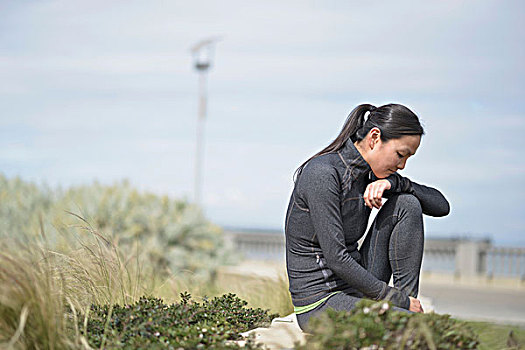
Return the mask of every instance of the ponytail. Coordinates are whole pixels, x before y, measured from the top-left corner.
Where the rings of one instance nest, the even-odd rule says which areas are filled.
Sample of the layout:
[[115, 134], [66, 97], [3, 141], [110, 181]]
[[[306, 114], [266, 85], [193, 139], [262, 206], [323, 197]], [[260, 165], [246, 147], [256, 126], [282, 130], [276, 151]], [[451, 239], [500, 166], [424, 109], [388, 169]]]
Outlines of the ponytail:
[[351, 111], [346, 120], [341, 131], [334, 141], [325, 148], [311, 157], [300, 166], [294, 173], [294, 177], [299, 176], [302, 170], [307, 163], [314, 158], [325, 154], [337, 151], [342, 148], [349, 139], [354, 143], [356, 133], [358, 130], [362, 129], [365, 123], [365, 113], [374, 111], [376, 107], [370, 104], [361, 104]]
[[[418, 118], [411, 110], [404, 106], [399, 104], [389, 104], [381, 106], [377, 108], [369, 104], [361, 104], [351, 111], [346, 120], [341, 131], [335, 140], [322, 150], [303, 163], [294, 173], [295, 180], [300, 174], [307, 163], [314, 158], [325, 154], [339, 151], [344, 146], [347, 141], [353, 142], [359, 142], [365, 138], [368, 133], [372, 128], [377, 127], [381, 132], [380, 138], [384, 142], [389, 141], [387, 140], [400, 138], [406, 135], [424, 135], [424, 130], [420, 123]], [[365, 116], [368, 111], [370, 113], [365, 122]]]

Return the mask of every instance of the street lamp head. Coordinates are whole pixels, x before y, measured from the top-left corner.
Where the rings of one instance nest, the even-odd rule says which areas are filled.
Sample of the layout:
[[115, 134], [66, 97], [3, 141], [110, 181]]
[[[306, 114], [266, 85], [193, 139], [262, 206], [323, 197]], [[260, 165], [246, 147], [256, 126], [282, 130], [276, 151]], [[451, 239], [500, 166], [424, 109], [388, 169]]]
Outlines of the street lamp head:
[[194, 64], [195, 68], [199, 71], [206, 71], [210, 68], [213, 55], [213, 44], [221, 38], [216, 38], [212, 38], [201, 41], [192, 47], [191, 51], [194, 58]]
[[210, 63], [208, 62], [200, 62], [196, 61], [195, 64], [195, 68], [200, 71], [205, 71], [210, 67]]

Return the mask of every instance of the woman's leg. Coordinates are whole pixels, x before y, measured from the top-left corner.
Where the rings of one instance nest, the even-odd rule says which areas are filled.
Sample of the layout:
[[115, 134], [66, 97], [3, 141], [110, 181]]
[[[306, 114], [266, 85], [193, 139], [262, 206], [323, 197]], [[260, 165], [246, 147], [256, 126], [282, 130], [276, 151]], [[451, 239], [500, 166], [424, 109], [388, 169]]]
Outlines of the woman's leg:
[[[339, 292], [341, 293], [334, 294], [323, 303], [316, 308], [305, 313], [299, 314], [297, 315], [297, 319], [299, 327], [304, 331], [308, 331], [308, 323], [311, 317], [317, 317], [324, 311], [328, 308], [332, 308], [338, 311], [345, 310], [349, 311], [356, 307], [356, 303], [363, 299], [358, 297], [350, 295], [344, 292]], [[393, 307], [393, 310], [397, 311], [401, 311], [411, 313], [411, 312], [403, 308]]]
[[379, 279], [388, 283], [392, 274], [394, 287], [406, 291], [411, 297], [417, 297], [419, 288], [419, 277], [423, 253], [424, 237], [422, 210], [418, 199], [410, 194], [400, 194], [393, 196], [382, 206], [370, 228], [360, 250], [363, 266]]
[[[400, 194], [391, 197], [381, 208], [370, 228], [360, 250], [363, 266], [375, 276], [388, 283], [392, 274], [395, 287], [406, 291], [410, 296], [417, 297], [419, 288], [419, 275], [422, 261], [424, 237], [422, 211], [419, 201], [415, 196], [408, 194]], [[301, 329], [306, 331], [309, 319], [318, 315], [323, 311], [330, 307], [336, 310], [352, 310], [361, 298], [342, 292], [329, 297], [327, 301], [311, 311], [296, 316]], [[394, 307], [393, 309], [397, 311], [411, 312], [402, 308]]]
[[304, 331], [308, 331], [307, 326], [310, 318], [317, 316], [328, 308], [331, 307], [338, 311], [343, 310], [350, 310], [354, 308], [357, 302], [362, 299], [351, 295], [341, 292], [331, 296], [325, 302], [314, 309], [302, 314], [297, 314], [297, 319], [299, 327]]

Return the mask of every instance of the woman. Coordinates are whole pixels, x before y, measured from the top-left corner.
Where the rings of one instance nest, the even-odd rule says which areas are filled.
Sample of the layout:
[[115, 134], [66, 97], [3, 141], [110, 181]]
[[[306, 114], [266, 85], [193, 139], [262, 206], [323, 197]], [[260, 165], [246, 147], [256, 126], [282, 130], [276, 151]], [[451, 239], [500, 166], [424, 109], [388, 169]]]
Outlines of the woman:
[[[408, 158], [415, 154], [424, 131], [416, 115], [406, 107], [396, 104], [389, 104], [377, 108], [367, 103], [355, 108], [348, 117], [338, 137], [328, 146], [301, 165], [297, 170], [297, 176], [287, 211], [285, 225], [287, 270], [292, 300], [299, 325], [305, 331], [309, 318], [329, 307], [339, 310], [351, 310], [361, 298], [391, 301], [398, 311], [423, 312], [420, 302], [417, 298], [423, 249], [423, 214], [439, 217], [449, 214], [449, 203], [438, 190], [414, 182], [397, 174], [397, 170], [404, 169]], [[370, 213], [373, 207], [380, 209], [362, 245], [358, 250], [358, 241], [365, 233]], [[387, 286], [392, 274], [394, 287]], [[382, 197], [389, 199], [382, 205]]]

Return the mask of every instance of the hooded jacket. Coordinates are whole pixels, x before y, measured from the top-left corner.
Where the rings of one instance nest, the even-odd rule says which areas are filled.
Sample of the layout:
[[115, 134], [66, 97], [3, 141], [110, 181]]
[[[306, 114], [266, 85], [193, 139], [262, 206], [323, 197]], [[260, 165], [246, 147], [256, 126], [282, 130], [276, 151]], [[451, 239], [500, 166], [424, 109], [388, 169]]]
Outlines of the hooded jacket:
[[[407, 292], [389, 286], [374, 276], [363, 267], [358, 249], [358, 241], [365, 233], [371, 209], [364, 204], [363, 194], [368, 184], [377, 180], [370, 167], [350, 140], [338, 151], [315, 157], [307, 163], [297, 177], [287, 210], [285, 224], [287, 274], [289, 279], [289, 288], [294, 306], [299, 307], [314, 303], [336, 291], [344, 291], [357, 296], [378, 300], [390, 300], [394, 305], [408, 309], [410, 304]], [[391, 184], [391, 188], [382, 195], [387, 198], [396, 193], [411, 193], [419, 200], [424, 214], [432, 216], [446, 216], [450, 209], [448, 200], [436, 189], [415, 183], [407, 178], [395, 173], [386, 178]]]

